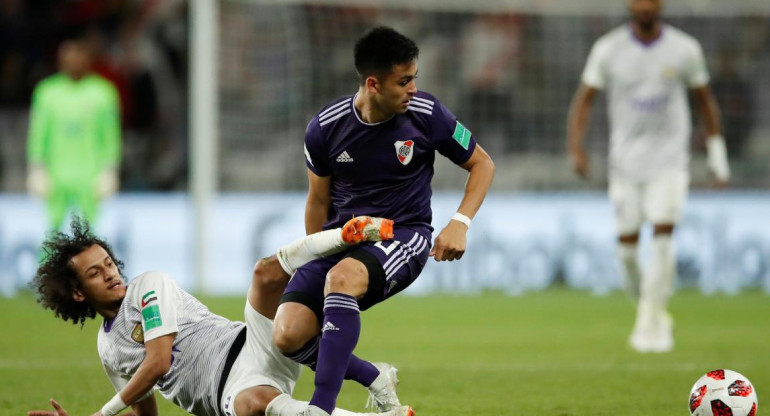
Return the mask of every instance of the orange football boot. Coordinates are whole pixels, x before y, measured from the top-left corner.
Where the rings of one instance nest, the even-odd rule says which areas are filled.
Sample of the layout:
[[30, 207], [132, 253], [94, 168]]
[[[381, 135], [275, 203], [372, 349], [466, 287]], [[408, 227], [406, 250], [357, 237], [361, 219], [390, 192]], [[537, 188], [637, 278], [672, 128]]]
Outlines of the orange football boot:
[[351, 219], [343, 226], [341, 231], [343, 240], [346, 244], [353, 245], [362, 242], [374, 242], [393, 239], [393, 220], [377, 217], [359, 216]]

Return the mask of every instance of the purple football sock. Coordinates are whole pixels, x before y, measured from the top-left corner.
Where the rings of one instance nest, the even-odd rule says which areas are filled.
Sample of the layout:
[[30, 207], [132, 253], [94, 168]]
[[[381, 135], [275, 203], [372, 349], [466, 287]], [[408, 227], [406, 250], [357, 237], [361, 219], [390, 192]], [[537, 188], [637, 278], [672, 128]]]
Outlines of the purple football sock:
[[[374, 380], [379, 376], [379, 370], [372, 364], [352, 354], [344, 378], [344, 379], [356, 381], [364, 387], [369, 387]], [[318, 357], [318, 348], [321, 337], [320, 335], [312, 339], [297, 351], [290, 353], [284, 353], [286, 357], [298, 363], [308, 366], [311, 370], [315, 371]]]
[[315, 371], [318, 354], [318, 348], [321, 336], [316, 336], [295, 352], [289, 353], [284, 353], [283, 355], [295, 362], [305, 365]]
[[345, 377], [346, 380], [353, 380], [365, 387], [369, 387], [379, 375], [379, 370], [371, 363], [361, 359], [354, 355], [352, 355], [349, 362]]
[[348, 368], [353, 351], [357, 343], [360, 331], [360, 311], [356, 299], [349, 295], [338, 293], [331, 293], [325, 298], [324, 307], [324, 320], [322, 328], [322, 336], [319, 345], [318, 360], [316, 365], [315, 388], [310, 404], [318, 407], [331, 414], [336, 405], [336, 401]]

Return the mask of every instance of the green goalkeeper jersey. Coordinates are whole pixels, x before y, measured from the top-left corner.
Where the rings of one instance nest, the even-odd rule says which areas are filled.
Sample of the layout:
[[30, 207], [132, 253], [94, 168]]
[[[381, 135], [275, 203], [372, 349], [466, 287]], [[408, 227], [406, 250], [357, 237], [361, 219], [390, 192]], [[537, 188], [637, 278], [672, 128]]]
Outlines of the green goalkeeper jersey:
[[88, 75], [76, 81], [65, 74], [59, 73], [46, 78], [37, 85], [33, 94], [28, 147], [28, 163], [44, 166], [54, 186], [58, 184], [79, 182], [91, 185], [101, 171], [105, 169], [118, 166], [121, 157], [119, 101], [117, 91], [109, 81], [97, 75]]

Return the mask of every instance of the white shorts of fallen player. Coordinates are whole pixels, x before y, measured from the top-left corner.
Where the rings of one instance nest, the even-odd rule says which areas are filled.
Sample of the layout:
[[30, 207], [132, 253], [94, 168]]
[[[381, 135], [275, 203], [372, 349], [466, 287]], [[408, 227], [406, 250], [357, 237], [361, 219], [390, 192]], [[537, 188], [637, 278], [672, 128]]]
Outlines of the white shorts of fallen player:
[[263, 385], [275, 387], [282, 393], [291, 394], [300, 375], [300, 364], [287, 358], [274, 346], [272, 337], [273, 325], [272, 321], [260, 314], [246, 301], [244, 316], [247, 328], [247, 335], [246, 340], [240, 353], [234, 362], [224, 387], [220, 407], [223, 415], [235, 415], [234, 408], [235, 397], [244, 390], [251, 387]]
[[640, 181], [617, 177], [610, 177], [609, 184], [609, 196], [614, 209], [617, 229], [619, 235], [625, 235], [637, 233], [644, 221], [654, 224], [674, 224], [678, 222], [688, 193], [690, 178], [688, 172], [673, 171], [662, 173], [648, 180]]

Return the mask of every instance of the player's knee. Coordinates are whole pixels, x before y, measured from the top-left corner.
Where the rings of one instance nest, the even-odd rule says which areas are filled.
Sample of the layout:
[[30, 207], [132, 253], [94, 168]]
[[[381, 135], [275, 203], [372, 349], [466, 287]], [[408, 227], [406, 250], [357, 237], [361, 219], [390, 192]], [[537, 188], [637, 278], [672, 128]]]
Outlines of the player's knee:
[[253, 271], [252, 279], [253, 285], [262, 291], [268, 290], [273, 291], [278, 290], [282, 291], [287, 285], [289, 277], [283, 270], [277, 260], [275, 255], [270, 257], [261, 259], [255, 264]]
[[359, 261], [344, 261], [339, 263], [327, 272], [325, 287], [325, 295], [332, 293], [343, 293], [357, 297], [365, 294], [368, 286], [368, 273], [365, 266]]
[[273, 341], [275, 346], [281, 353], [288, 354], [298, 351], [307, 341], [309, 339], [300, 328], [289, 323], [284, 323], [276, 322], [273, 328]]
[[257, 386], [245, 390], [238, 394], [235, 400], [234, 406], [237, 414], [245, 416], [264, 416], [269, 403], [281, 393], [269, 386]]

